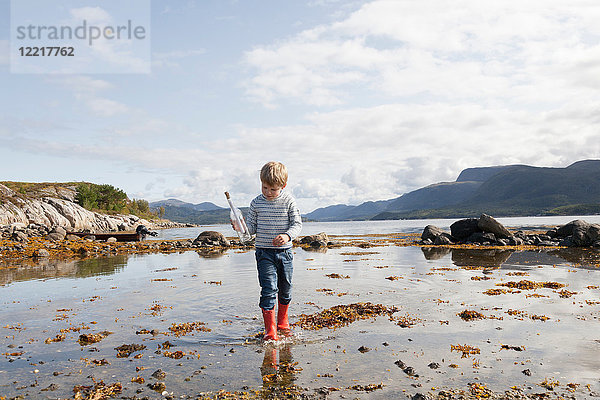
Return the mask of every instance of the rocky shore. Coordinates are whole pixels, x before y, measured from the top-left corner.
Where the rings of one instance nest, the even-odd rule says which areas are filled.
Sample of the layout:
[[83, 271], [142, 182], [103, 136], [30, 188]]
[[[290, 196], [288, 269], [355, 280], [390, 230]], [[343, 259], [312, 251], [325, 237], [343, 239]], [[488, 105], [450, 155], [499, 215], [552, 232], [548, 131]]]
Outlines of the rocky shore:
[[559, 247], [589, 247], [600, 248], [600, 224], [591, 224], [581, 220], [574, 220], [562, 226], [555, 227], [545, 232], [526, 233], [520, 230], [512, 232], [491, 216], [483, 214], [478, 218], [471, 218], [459, 220], [450, 225], [450, 234], [433, 225], [426, 226], [421, 236], [420, 245], [443, 245], [468, 244], [490, 246], [524, 246]]
[[[30, 237], [46, 237], [55, 233], [58, 228], [67, 231], [107, 232], [134, 231], [138, 225], [144, 225], [150, 229], [160, 229], [193, 226], [189, 224], [182, 224], [160, 219], [154, 220], [148, 220], [132, 215], [108, 215], [90, 211], [82, 207], [74, 201], [76, 193], [75, 189], [49, 187], [36, 198], [28, 198], [21, 196], [13, 190], [4, 185], [0, 184], [0, 239], [13, 239], [21, 241]], [[57, 234], [49, 238], [59, 239]]]

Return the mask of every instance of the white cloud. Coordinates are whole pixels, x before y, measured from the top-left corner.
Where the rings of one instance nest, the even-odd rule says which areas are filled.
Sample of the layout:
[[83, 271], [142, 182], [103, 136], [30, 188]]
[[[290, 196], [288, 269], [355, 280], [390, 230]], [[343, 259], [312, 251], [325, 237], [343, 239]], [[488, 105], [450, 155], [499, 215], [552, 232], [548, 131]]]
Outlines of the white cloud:
[[206, 49], [201, 49], [197, 50], [177, 50], [163, 53], [159, 52], [152, 53], [152, 67], [180, 67], [179, 61], [188, 58], [206, 54]]
[[96, 92], [114, 88], [114, 85], [107, 81], [99, 79], [95, 79], [88, 76], [78, 75], [72, 75], [70, 76], [48, 78], [49, 81], [69, 88], [76, 93], [86, 93], [95, 94]]
[[152, 135], [160, 136], [164, 135], [172, 129], [171, 124], [164, 120], [145, 116], [146, 117], [127, 126], [120, 126], [112, 130], [112, 132], [119, 136], [135, 136], [139, 135], [148, 137]]
[[[77, 50], [77, 59], [65, 66], [61, 72], [71, 73], [88, 72], [95, 72], [104, 73], [109, 72], [146, 74], [151, 72], [149, 32], [144, 31], [144, 39], [138, 39], [122, 34], [117, 27], [124, 26], [127, 21], [116, 19], [107, 9], [100, 7], [82, 7], [69, 10], [70, 19], [63, 23], [77, 28], [85, 22], [89, 30], [93, 26], [102, 30], [102, 34], [92, 39], [92, 33], [88, 32], [85, 44], [76, 45]], [[139, 25], [145, 29], [149, 29], [149, 19], [145, 21], [144, 10], [140, 10], [136, 20], [143, 22]], [[113, 29], [112, 35], [106, 36], [105, 31], [108, 27]]]
[[72, 18], [79, 22], [85, 20], [90, 24], [107, 24], [112, 22], [112, 18], [110, 14], [104, 9], [100, 7], [83, 7], [71, 9], [69, 12]]
[[513, 0], [493, 3], [467, 0], [457, 2], [435, 1], [390, 1], [380, 0], [366, 4], [343, 20], [304, 31], [297, 35], [271, 45], [258, 47], [246, 53], [245, 60], [256, 72], [246, 83], [248, 95], [269, 108], [281, 100], [296, 100], [311, 105], [330, 105], [351, 104], [367, 94], [379, 96], [383, 93], [398, 98], [423, 94], [442, 101], [500, 101], [511, 106], [545, 104], [551, 107], [566, 97], [593, 98], [600, 84], [600, 53], [598, 21], [600, 11], [591, 0], [567, 4], [557, 0], [539, 0], [524, 2]]
[[111, 99], [99, 96], [98, 93], [107, 90], [114, 89], [114, 85], [107, 81], [79, 75], [72, 75], [61, 77], [54, 77], [49, 79], [49, 82], [68, 88], [73, 92], [75, 99], [85, 105], [95, 116], [104, 117], [110, 117], [132, 111], [129, 107], [124, 104]]
[[286, 163], [290, 174], [288, 188], [296, 196], [303, 212], [308, 212], [317, 207], [340, 203], [357, 204], [364, 201], [390, 199], [409, 191], [435, 182], [455, 180], [462, 168], [520, 163], [532, 165], [563, 167], [575, 161], [586, 158], [598, 158], [600, 151], [597, 133], [600, 128], [600, 102], [583, 107], [573, 106], [550, 112], [519, 111], [473, 105], [425, 105], [395, 104], [325, 113], [311, 114], [307, 124], [258, 129], [239, 128], [239, 134], [232, 138], [215, 138], [209, 141], [192, 142], [176, 147], [145, 147], [142, 143], [136, 152], [121, 142], [103, 146], [75, 144], [66, 141], [31, 139], [18, 135], [2, 141], [2, 146], [28, 152], [93, 160], [107, 160], [124, 164], [135, 170], [153, 171], [151, 175], [167, 177], [169, 184], [165, 196], [195, 202], [212, 201], [223, 205], [222, 192], [228, 190], [235, 194], [238, 205], [246, 204], [259, 193], [259, 171], [264, 162], [275, 159]]
[[128, 112], [128, 107], [123, 104], [109, 99], [92, 97], [84, 100], [90, 110], [96, 115], [102, 117], [110, 117]]

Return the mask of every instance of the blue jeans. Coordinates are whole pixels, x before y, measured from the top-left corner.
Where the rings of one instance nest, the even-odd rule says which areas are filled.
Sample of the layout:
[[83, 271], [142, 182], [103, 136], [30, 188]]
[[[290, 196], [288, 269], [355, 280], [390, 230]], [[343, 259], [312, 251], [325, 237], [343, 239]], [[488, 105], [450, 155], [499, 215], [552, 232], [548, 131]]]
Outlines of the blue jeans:
[[285, 305], [290, 304], [291, 296], [293, 265], [293, 254], [291, 249], [278, 249], [256, 248], [255, 255], [257, 264], [259, 283], [261, 287], [261, 293], [259, 305], [261, 309], [268, 310], [274, 309], [277, 296], [279, 303]]

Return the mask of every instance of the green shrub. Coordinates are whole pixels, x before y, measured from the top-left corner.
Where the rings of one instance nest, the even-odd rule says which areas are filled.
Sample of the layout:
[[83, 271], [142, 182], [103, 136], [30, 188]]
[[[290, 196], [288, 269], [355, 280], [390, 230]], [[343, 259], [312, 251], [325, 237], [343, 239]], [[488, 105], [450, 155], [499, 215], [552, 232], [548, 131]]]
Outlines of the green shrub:
[[158, 216], [150, 210], [148, 201], [141, 199], [136, 199], [130, 200], [125, 192], [111, 185], [104, 184], [100, 185], [88, 183], [81, 183], [77, 185], [77, 193], [74, 200], [83, 207], [91, 211], [112, 214], [132, 214], [147, 219], [154, 219]]

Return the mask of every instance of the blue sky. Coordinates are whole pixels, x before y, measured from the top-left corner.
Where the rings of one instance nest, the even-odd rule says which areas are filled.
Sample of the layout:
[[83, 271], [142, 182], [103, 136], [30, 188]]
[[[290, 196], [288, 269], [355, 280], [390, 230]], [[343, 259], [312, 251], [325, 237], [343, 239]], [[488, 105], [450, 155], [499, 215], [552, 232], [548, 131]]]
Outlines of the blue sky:
[[[600, 158], [600, 8], [595, 1], [490, 1], [486, 0], [362, 1], [311, 0], [282, 2], [270, 1], [151, 1], [151, 73], [119, 73], [23, 74], [10, 72], [10, 1], [0, 0], [0, 180], [31, 181], [86, 181], [111, 184], [125, 190], [129, 196], [153, 201], [173, 197], [195, 203], [210, 201], [225, 207], [223, 191], [229, 190], [239, 205], [247, 204], [259, 191], [258, 169], [267, 161], [278, 160], [289, 166], [289, 188], [296, 197], [303, 212], [338, 203], [352, 204], [392, 198], [430, 183], [454, 180], [463, 168], [515, 163], [562, 167], [580, 159]], [[58, 1], [71, 16], [89, 12], [111, 18], [111, 10], [102, 10], [101, 1]]]

